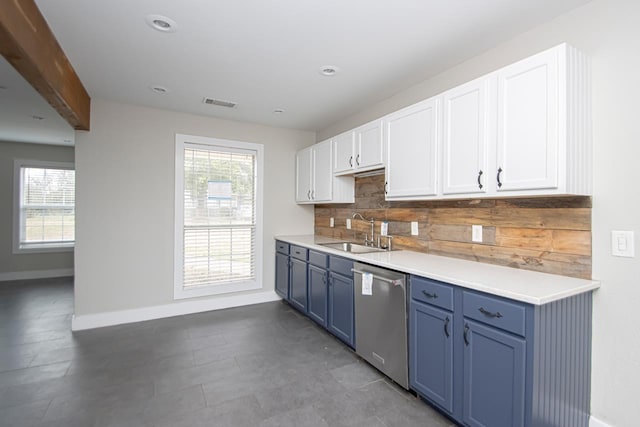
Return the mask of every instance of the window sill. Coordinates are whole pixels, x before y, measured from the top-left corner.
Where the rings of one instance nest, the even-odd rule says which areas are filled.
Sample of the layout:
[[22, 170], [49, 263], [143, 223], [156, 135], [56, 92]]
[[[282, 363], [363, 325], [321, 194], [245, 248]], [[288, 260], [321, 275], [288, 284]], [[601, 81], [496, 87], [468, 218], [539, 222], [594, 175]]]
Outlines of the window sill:
[[251, 290], [261, 289], [262, 285], [257, 281], [252, 281], [248, 282], [242, 282], [212, 285], [207, 285], [184, 289], [186, 288], [177, 285], [174, 289], [174, 300], [193, 298], [208, 296], [222, 295], [234, 293]]
[[74, 242], [69, 244], [57, 244], [53, 245], [45, 244], [38, 244], [24, 245], [13, 249], [13, 254], [25, 254], [46, 253], [69, 252], [73, 252], [75, 246]]

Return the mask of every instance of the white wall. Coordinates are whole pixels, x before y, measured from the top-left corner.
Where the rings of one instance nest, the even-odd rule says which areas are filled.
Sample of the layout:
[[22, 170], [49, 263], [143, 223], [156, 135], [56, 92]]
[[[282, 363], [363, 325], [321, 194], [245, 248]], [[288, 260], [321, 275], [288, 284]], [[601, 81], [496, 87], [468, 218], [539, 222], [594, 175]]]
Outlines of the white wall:
[[95, 98], [92, 102], [91, 132], [76, 132], [77, 213], [76, 246], [75, 316], [81, 316], [123, 310], [173, 304], [174, 169], [175, 133], [237, 140], [264, 144], [264, 290], [274, 290], [274, 234], [313, 233], [313, 209], [294, 204], [294, 160], [297, 149], [313, 144], [314, 133], [288, 130], [114, 103]]
[[74, 148], [70, 147], [14, 142], [0, 142], [0, 280], [7, 280], [46, 277], [53, 275], [66, 275], [73, 270], [73, 252], [39, 253], [31, 253], [13, 254], [13, 205], [14, 183], [14, 159], [24, 159], [61, 162], [74, 162]]
[[[598, 419], [614, 426], [638, 426], [637, 392], [640, 381], [640, 289], [637, 282], [640, 275], [640, 189], [640, 142], [639, 109], [635, 102], [640, 96], [640, 0], [596, 0], [476, 57], [326, 129], [317, 135], [318, 141], [430, 96], [547, 48], [565, 41], [587, 53], [592, 61], [594, 153], [594, 187], [592, 219], [593, 237], [593, 277], [602, 281], [602, 288], [594, 294], [592, 384], [592, 415]], [[633, 259], [612, 257], [610, 253], [610, 230], [635, 230], [637, 257]]]

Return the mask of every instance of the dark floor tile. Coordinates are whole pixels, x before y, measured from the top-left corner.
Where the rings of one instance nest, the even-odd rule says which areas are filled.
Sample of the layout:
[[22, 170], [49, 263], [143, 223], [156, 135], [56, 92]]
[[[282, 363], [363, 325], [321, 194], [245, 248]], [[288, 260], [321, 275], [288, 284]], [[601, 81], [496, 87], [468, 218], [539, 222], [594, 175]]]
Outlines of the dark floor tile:
[[0, 388], [21, 384], [25, 384], [64, 376], [70, 366], [70, 362], [63, 362], [61, 363], [56, 363], [30, 368], [13, 370], [0, 373]]
[[361, 360], [358, 360], [351, 364], [330, 370], [331, 375], [341, 384], [347, 388], [359, 388], [382, 378], [382, 376], [377, 370]]
[[4, 427], [29, 427], [38, 425], [42, 420], [50, 402], [49, 400], [45, 400], [3, 409], [0, 409], [0, 424]]
[[158, 374], [153, 380], [157, 394], [167, 393], [187, 388], [192, 386], [212, 382], [224, 378], [232, 377], [241, 373], [242, 371], [234, 359], [226, 359], [221, 361], [213, 362], [209, 364], [183, 369]]
[[267, 419], [260, 423], [260, 427], [297, 427], [301, 426], [310, 427], [329, 427], [329, 424], [310, 406], [306, 406], [301, 408], [296, 409], [275, 415]]
[[258, 426], [264, 418], [264, 414], [254, 395], [248, 395], [225, 402], [221, 404], [204, 408], [179, 417], [174, 417], [170, 416], [156, 423], [156, 427], [253, 427]]
[[46, 427], [65, 426], [99, 427], [130, 426], [142, 427], [219, 426], [358, 426], [377, 427], [406, 426], [450, 426], [449, 421], [410, 394], [384, 379], [341, 342], [287, 304], [278, 302], [247, 306], [71, 333], [70, 326], [73, 307], [73, 282], [67, 278], [59, 279], [0, 283], [0, 422], [2, 426]]
[[342, 386], [329, 375], [322, 376], [306, 375], [302, 371], [289, 377], [291, 382], [279, 387], [268, 389], [254, 393], [266, 415], [271, 416], [281, 413], [286, 412], [311, 404], [314, 400], [324, 398], [344, 392], [344, 387]]

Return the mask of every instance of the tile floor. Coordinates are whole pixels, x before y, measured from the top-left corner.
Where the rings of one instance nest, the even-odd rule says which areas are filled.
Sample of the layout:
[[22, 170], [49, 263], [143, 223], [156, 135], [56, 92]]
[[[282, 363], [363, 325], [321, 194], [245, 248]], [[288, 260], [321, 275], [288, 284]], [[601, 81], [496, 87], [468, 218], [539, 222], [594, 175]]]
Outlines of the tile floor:
[[417, 399], [389, 382], [342, 344], [284, 303], [278, 302], [72, 333], [70, 327], [73, 299], [72, 279], [0, 282], [0, 426], [95, 427], [118, 426], [166, 427], [193, 426], [355, 426], [380, 427], [403, 426], [452, 426], [451, 422]]

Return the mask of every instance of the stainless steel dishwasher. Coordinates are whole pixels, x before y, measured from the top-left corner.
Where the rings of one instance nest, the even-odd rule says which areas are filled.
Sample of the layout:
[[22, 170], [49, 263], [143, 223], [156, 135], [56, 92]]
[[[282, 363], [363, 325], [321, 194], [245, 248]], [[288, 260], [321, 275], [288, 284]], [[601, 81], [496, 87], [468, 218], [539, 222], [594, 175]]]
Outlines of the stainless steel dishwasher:
[[355, 309], [356, 353], [407, 390], [408, 388], [407, 323], [406, 279], [404, 274], [365, 264], [355, 263], [353, 268], [355, 285]]

